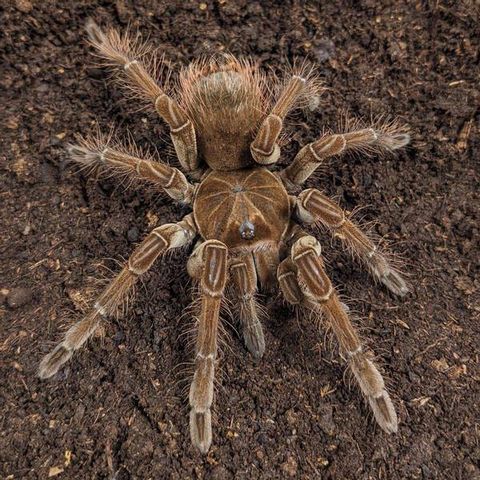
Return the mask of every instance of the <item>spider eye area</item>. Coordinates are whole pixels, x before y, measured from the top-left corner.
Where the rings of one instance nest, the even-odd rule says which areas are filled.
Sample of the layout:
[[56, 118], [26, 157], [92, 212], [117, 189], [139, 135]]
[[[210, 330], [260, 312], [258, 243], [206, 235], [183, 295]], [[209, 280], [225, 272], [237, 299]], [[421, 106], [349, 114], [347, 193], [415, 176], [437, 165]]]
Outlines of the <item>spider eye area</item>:
[[240, 225], [239, 229], [240, 235], [242, 239], [248, 240], [252, 240], [255, 236], [255, 228], [253, 224], [248, 220], [246, 220]]

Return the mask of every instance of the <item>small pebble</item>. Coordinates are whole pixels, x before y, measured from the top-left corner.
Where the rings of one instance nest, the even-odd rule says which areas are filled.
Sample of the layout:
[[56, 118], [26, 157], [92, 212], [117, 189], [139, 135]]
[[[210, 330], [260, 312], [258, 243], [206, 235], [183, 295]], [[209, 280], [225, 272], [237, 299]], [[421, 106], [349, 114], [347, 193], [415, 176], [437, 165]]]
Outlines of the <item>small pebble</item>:
[[127, 237], [130, 242], [137, 242], [139, 239], [139, 232], [137, 227], [133, 227], [129, 229], [127, 233]]
[[103, 69], [99, 68], [89, 68], [87, 71], [88, 76], [96, 80], [100, 80], [100, 79], [104, 78], [105, 75]]
[[28, 0], [16, 0], [16, 8], [23, 13], [29, 13], [33, 8], [33, 7], [32, 3]]
[[124, 341], [125, 337], [124, 333], [120, 330], [118, 330], [115, 334], [113, 338], [114, 343], [117, 345], [121, 344]]
[[1, 289], [0, 292], [0, 305], [2, 305], [6, 300], [8, 296], [9, 292], [9, 290], [7, 289]]
[[49, 470], [48, 476], [49, 478], [57, 476], [63, 472], [65, 470], [61, 467], [57, 466], [52, 466], [54, 467], [50, 467]]
[[17, 129], [19, 125], [18, 119], [16, 117], [12, 117], [8, 119], [6, 123], [6, 127], [13, 130]]
[[322, 406], [320, 410], [320, 415], [318, 423], [321, 428], [326, 434], [331, 436], [334, 435], [336, 428], [333, 418], [333, 409], [331, 405], [327, 404]]
[[288, 456], [286, 460], [281, 466], [282, 470], [289, 476], [291, 477], [295, 477], [297, 473], [298, 466], [297, 462], [293, 456]]
[[80, 423], [84, 416], [86, 409], [86, 408], [83, 404], [79, 404], [76, 409], [74, 414], [72, 418], [73, 423], [76, 424], [80, 424]]
[[321, 38], [318, 42], [314, 51], [315, 56], [318, 62], [322, 63], [326, 61], [335, 55], [335, 46], [332, 40], [328, 38]]
[[212, 470], [210, 478], [213, 480], [225, 480], [231, 478], [231, 476], [224, 466], [218, 465]]
[[24, 288], [18, 287], [20, 288], [15, 288], [10, 291], [7, 297], [7, 303], [9, 307], [15, 309], [23, 306], [28, 304], [32, 300], [33, 294], [30, 289]]
[[286, 417], [287, 423], [291, 426], [295, 425], [297, 422], [297, 417], [295, 413], [292, 409], [288, 409], [285, 415]]
[[13, 368], [20, 372], [23, 372], [23, 368], [22, 365], [17, 362], [13, 362], [12, 364]]

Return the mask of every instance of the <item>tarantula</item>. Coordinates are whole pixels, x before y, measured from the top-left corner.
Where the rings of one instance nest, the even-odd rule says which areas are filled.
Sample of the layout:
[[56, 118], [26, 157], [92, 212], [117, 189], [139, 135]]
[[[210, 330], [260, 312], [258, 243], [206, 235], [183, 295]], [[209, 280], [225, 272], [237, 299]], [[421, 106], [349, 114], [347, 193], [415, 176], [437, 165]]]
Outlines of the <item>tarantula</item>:
[[131, 145], [112, 144], [104, 137], [81, 139], [69, 148], [70, 158], [86, 167], [106, 169], [149, 182], [177, 201], [192, 207], [192, 212], [178, 222], [157, 227], [138, 245], [121, 271], [105, 289], [87, 315], [67, 331], [62, 341], [41, 362], [38, 373], [41, 378], [51, 377], [93, 334], [104, 317], [115, 314], [140, 276], [150, 269], [153, 263], [166, 252], [197, 242], [187, 264], [188, 273], [199, 285], [195, 368], [189, 395], [191, 441], [202, 452], [207, 452], [212, 442], [211, 411], [213, 398], [220, 310], [227, 284], [232, 286], [240, 326], [247, 349], [257, 358], [263, 357], [265, 342], [257, 302], [257, 288], [272, 289], [277, 283], [287, 302], [323, 316], [337, 338], [342, 355], [347, 361], [381, 428], [388, 433], [397, 432], [397, 416], [381, 375], [365, 350], [326, 272], [318, 239], [302, 230], [300, 224], [317, 224], [325, 227], [363, 261], [372, 275], [396, 295], [403, 296], [409, 291], [405, 281], [372, 241], [337, 204], [315, 188], [304, 190], [297, 196], [288, 194], [302, 184], [328, 158], [348, 151], [378, 153], [396, 150], [409, 142], [408, 132], [393, 122], [338, 134], [326, 134], [302, 148], [287, 167], [279, 171], [271, 170], [280, 157], [279, 140], [287, 113], [309, 100], [318, 86], [315, 76], [301, 69], [291, 71], [274, 96], [270, 82], [253, 62], [227, 55], [221, 59], [196, 61], [179, 73], [178, 96], [170, 96], [159, 86], [146, 61], [148, 50], [139, 40], [112, 30], [104, 32], [92, 20], [86, 25], [90, 43], [109, 66], [119, 68], [121, 82], [134, 93], [152, 102], [161, 118], [167, 123], [178, 160], [191, 181], [180, 170], [148, 156], [143, 158], [140, 150]]

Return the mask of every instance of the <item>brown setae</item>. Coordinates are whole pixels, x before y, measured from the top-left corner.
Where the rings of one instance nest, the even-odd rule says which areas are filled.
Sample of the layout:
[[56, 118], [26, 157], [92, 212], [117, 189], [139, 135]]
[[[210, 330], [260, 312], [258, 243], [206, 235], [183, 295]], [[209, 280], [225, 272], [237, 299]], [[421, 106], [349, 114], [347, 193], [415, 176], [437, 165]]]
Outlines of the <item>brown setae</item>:
[[172, 167], [144, 154], [132, 144], [115, 143], [105, 136], [80, 138], [77, 144], [68, 146], [71, 159], [88, 169], [109, 171], [147, 182], [193, 210], [178, 222], [157, 227], [139, 244], [121, 271], [100, 296], [87, 316], [71, 327], [56, 348], [41, 361], [39, 377], [50, 378], [92, 336], [104, 318], [121, 310], [137, 280], [167, 251], [190, 245], [194, 247], [187, 265], [188, 273], [198, 284], [199, 299], [196, 330], [195, 369], [189, 394], [191, 440], [200, 451], [207, 452], [212, 442], [211, 410], [214, 396], [214, 379], [217, 362], [217, 341], [222, 304], [229, 284], [233, 293], [234, 308], [246, 346], [254, 357], [263, 357], [265, 343], [257, 298], [257, 290], [279, 288], [288, 302], [323, 318], [337, 338], [341, 353], [348, 363], [381, 428], [389, 434], [397, 431], [397, 416], [381, 375], [362, 344], [345, 308], [327, 275], [318, 240], [301, 228], [303, 224], [321, 225], [342, 241], [351, 253], [361, 259], [373, 276], [395, 294], [401, 296], [409, 292], [406, 283], [377, 246], [336, 203], [316, 189], [303, 190], [298, 196], [292, 194], [327, 158], [347, 152], [385, 153], [404, 147], [410, 141], [407, 131], [394, 122], [337, 134], [326, 134], [314, 142], [303, 147], [284, 170], [275, 169], [280, 156], [280, 138], [288, 112], [308, 103], [310, 97], [319, 93], [319, 84], [314, 74], [305, 67], [293, 70], [280, 85], [266, 77], [252, 62], [228, 56], [195, 62], [181, 72], [175, 95], [167, 93], [154, 78], [156, 60], [148, 61], [150, 49], [135, 38], [110, 30], [104, 33], [92, 20], [86, 25], [90, 42], [107, 65], [119, 71], [118, 81], [133, 94], [150, 102], [168, 126], [181, 169]]

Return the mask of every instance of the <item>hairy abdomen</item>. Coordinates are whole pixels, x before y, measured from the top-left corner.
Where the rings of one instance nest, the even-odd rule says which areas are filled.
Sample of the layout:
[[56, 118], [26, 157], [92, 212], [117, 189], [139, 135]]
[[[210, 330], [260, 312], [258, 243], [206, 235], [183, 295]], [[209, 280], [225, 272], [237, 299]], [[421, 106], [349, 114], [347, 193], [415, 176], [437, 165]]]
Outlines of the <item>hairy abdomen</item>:
[[181, 75], [183, 105], [195, 127], [199, 153], [211, 168], [217, 170], [234, 170], [251, 166], [255, 163], [250, 153], [250, 144], [264, 116], [266, 97], [262, 87], [262, 77], [251, 64], [237, 60], [233, 61], [228, 56], [225, 63], [214, 62], [193, 65]]

